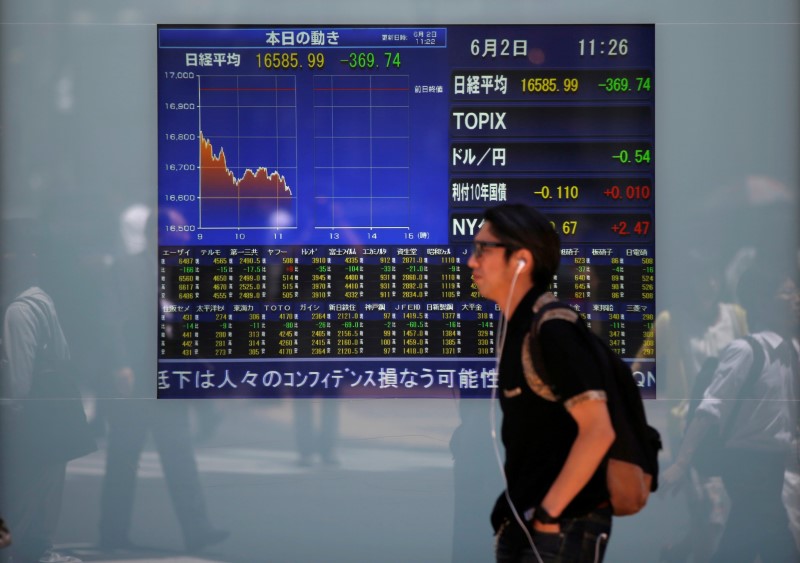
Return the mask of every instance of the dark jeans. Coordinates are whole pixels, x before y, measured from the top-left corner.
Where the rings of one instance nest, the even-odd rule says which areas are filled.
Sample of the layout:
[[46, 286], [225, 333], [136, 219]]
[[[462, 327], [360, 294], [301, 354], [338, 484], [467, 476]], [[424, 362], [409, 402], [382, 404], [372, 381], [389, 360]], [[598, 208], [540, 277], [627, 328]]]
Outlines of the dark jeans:
[[[561, 533], [554, 534], [531, 531], [533, 542], [541, 560], [546, 563], [590, 563], [602, 561], [611, 532], [611, 507], [597, 509], [589, 514], [576, 518], [560, 518]], [[500, 531], [496, 539], [496, 563], [539, 563], [526, 536], [517, 522], [513, 521], [506, 524]]]

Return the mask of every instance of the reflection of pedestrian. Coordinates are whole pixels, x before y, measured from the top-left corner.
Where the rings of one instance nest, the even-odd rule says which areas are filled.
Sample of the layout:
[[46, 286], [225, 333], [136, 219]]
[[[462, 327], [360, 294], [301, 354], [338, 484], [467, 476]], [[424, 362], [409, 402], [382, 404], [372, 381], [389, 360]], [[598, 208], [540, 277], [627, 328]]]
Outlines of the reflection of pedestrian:
[[489, 429], [490, 405], [485, 399], [459, 398], [458, 407], [460, 423], [453, 433], [449, 443], [453, 461], [454, 505], [453, 518], [452, 563], [468, 563], [475, 560], [477, 553], [490, 553], [492, 546], [492, 538], [486, 532], [486, 514], [490, 512], [497, 495], [497, 491], [502, 485], [498, 473]]
[[[316, 399], [306, 396], [297, 395], [292, 404], [299, 466], [306, 467], [313, 465], [314, 456], [318, 455], [322, 464], [331, 467], [339, 465], [339, 461], [335, 453], [335, 447], [338, 434], [339, 420], [339, 406], [338, 389], [327, 389], [322, 392], [326, 395]], [[319, 403], [317, 411], [317, 420], [315, 420], [314, 403]]]
[[155, 248], [151, 243], [136, 253], [123, 255], [115, 264], [114, 294], [108, 300], [110, 315], [108, 330], [111, 336], [114, 367], [112, 371], [113, 385], [109, 394], [116, 399], [105, 409], [109, 430], [106, 458], [106, 472], [101, 491], [100, 545], [110, 549], [130, 547], [129, 533], [132, 515], [138, 463], [148, 435], [152, 436], [157, 448], [171, 500], [183, 532], [183, 540], [188, 550], [193, 551], [224, 540], [229, 532], [213, 528], [208, 516], [193, 449], [188, 401], [159, 401], [154, 398], [156, 371], [156, 344], [154, 333], [157, 326], [155, 311], [157, 281]]
[[[614, 439], [601, 373], [597, 369], [594, 356], [577, 324], [577, 313], [562, 308], [563, 314], [542, 318], [536, 335], [530, 334], [535, 309], [556, 298], [547, 291], [560, 262], [560, 240], [548, 220], [534, 209], [520, 205], [502, 205], [486, 211], [483, 225], [474, 238], [474, 251], [468, 262], [481, 295], [497, 303], [508, 323], [500, 328], [498, 391], [503, 414], [502, 438], [506, 453], [504, 468], [507, 489], [498, 499], [491, 518], [497, 535], [496, 554], [497, 562], [558, 561], [602, 561], [611, 528], [611, 510], [603, 460]], [[537, 340], [544, 370], [523, 368], [522, 352], [529, 337]]]
[[[738, 305], [721, 301], [721, 274], [706, 254], [691, 250], [686, 253], [684, 273], [680, 276], [675, 289], [681, 300], [672, 309], [663, 311], [657, 316], [654, 333], [658, 336], [657, 362], [664, 384], [659, 387], [660, 404], [669, 406], [666, 432], [673, 455], [679, 448], [691, 402], [699, 398], [691, 395], [697, 375], [703, 365], [717, 357], [722, 349], [734, 339], [744, 336], [747, 332], [745, 311]], [[708, 475], [696, 468], [687, 472], [687, 486], [682, 488], [689, 510], [689, 525], [684, 535], [677, 541], [661, 548], [661, 561], [679, 562], [691, 557], [692, 563], [702, 563], [709, 560], [718, 542], [724, 526], [730, 503], [719, 475]]]
[[[790, 523], [790, 527], [795, 543], [796, 548], [800, 553], [800, 443], [796, 437], [788, 466], [786, 470], [782, 494], [783, 503], [787, 510]], [[795, 348], [800, 352], [800, 347], [795, 339]]]
[[[784, 561], [797, 555], [789, 532], [787, 515], [781, 499], [786, 465], [797, 423], [795, 404], [798, 353], [791, 340], [800, 328], [800, 295], [795, 279], [755, 264], [743, 275], [739, 283], [740, 300], [748, 312], [748, 322], [754, 331], [749, 340], [736, 339], [721, 353], [719, 364], [688, 429], [675, 462], [663, 473], [665, 488], [673, 487], [682, 480], [698, 448], [707, 434], [716, 428], [723, 442], [717, 463], [732, 503], [731, 513], [713, 562], [751, 561], [759, 554], [763, 561]], [[760, 359], [761, 366], [754, 369], [756, 358]]]
[[[335, 451], [339, 435], [341, 400], [341, 388], [337, 386], [329, 388], [322, 386], [316, 388], [310, 387], [296, 387], [291, 392], [296, 451], [298, 455], [297, 465], [301, 467], [310, 467], [317, 457], [324, 466], [333, 467], [340, 465], [340, 460]], [[339, 276], [328, 273], [327, 278], [328, 295], [332, 301], [343, 299], [346, 291], [346, 282], [344, 274]], [[342, 234], [344, 238], [341, 242], [357, 249], [361, 248], [360, 242], [352, 236], [352, 232], [345, 229]], [[300, 300], [311, 298], [314, 291], [313, 284], [307, 283], [300, 286]], [[280, 283], [273, 283], [269, 288], [269, 300], [280, 300]], [[277, 275], [271, 279], [280, 280], [284, 266], [275, 265]], [[333, 343], [329, 336], [328, 343]]]
[[87, 423], [78, 389], [68, 370], [69, 351], [52, 299], [36, 283], [36, 253], [30, 245], [35, 235], [35, 228], [26, 222], [12, 225], [6, 224], [2, 237], [2, 300], [4, 307], [2, 331], [2, 453], [4, 467], [0, 502], [9, 525], [14, 530], [13, 561], [75, 562], [79, 559], [51, 551], [60, 513], [67, 461], [89, 453], [96, 448]]

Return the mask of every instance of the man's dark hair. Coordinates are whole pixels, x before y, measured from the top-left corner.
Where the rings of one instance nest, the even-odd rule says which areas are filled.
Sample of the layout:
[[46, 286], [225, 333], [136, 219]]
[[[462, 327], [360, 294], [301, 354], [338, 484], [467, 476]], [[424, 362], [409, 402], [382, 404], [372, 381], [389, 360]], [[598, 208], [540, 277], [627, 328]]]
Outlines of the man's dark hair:
[[740, 305], [746, 310], [749, 327], [751, 331], [763, 330], [770, 327], [770, 316], [775, 309], [776, 296], [782, 285], [790, 279], [798, 285], [798, 274], [797, 269], [785, 261], [757, 259], [742, 273], [737, 283], [736, 294]]
[[507, 244], [506, 253], [507, 259], [514, 250], [522, 248], [528, 249], [534, 257], [534, 268], [531, 275], [534, 285], [539, 288], [546, 289], [550, 284], [559, 267], [561, 257], [560, 252], [560, 240], [550, 221], [546, 217], [531, 206], [519, 204], [504, 204], [490, 208], [485, 211], [483, 219], [490, 223], [492, 233], [499, 238], [502, 243]]

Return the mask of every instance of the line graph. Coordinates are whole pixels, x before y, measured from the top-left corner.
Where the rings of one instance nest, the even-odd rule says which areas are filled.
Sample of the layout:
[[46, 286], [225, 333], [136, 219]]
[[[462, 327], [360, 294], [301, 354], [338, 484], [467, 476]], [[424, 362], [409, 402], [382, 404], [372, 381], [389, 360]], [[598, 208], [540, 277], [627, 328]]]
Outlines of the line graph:
[[409, 77], [405, 75], [380, 76], [316, 75], [314, 79], [314, 192], [316, 228], [409, 228], [411, 204], [409, 193], [410, 171], [409, 142]]
[[214, 75], [198, 77], [199, 98], [200, 228], [243, 229], [295, 228], [298, 224], [297, 187], [297, 127], [295, 78], [291, 76]]

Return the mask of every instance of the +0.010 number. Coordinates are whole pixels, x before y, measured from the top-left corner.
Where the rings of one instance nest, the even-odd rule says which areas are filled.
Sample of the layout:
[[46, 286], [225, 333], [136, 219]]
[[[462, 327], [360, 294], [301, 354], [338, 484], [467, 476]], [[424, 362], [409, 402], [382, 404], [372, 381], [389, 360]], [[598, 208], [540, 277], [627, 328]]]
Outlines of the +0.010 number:
[[645, 200], [650, 199], [652, 192], [651, 186], [647, 185], [627, 185], [624, 190], [618, 185], [613, 185], [602, 193], [607, 197], [615, 200], [619, 200], [624, 198], [630, 200]]

